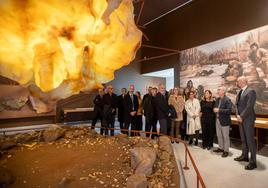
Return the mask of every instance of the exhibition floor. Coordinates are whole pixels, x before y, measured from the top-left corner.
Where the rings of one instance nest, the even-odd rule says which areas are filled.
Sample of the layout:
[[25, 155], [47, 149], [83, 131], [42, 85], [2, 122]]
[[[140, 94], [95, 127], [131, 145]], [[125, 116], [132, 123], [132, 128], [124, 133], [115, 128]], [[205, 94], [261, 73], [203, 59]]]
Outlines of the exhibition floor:
[[[268, 153], [268, 148], [267, 146], [261, 149], [260, 153], [263, 155], [257, 155], [257, 163], [258, 167], [256, 170], [248, 171], [244, 170], [244, 166], [248, 163], [242, 162], [238, 162], [234, 161], [234, 157], [241, 155], [241, 150], [230, 148], [230, 155], [226, 158], [222, 158], [220, 155], [208, 150], [203, 150], [202, 148], [194, 146], [188, 147], [202, 176], [207, 188], [235, 188], [239, 187], [248, 188], [263, 188], [267, 187], [268, 171]], [[184, 172], [184, 177], [188, 188], [192, 188], [196, 187], [196, 175], [192, 165], [188, 162], [190, 169], [185, 171]], [[184, 165], [184, 148], [183, 144], [173, 144], [174, 152], [177, 159], [181, 162], [182, 166]]]

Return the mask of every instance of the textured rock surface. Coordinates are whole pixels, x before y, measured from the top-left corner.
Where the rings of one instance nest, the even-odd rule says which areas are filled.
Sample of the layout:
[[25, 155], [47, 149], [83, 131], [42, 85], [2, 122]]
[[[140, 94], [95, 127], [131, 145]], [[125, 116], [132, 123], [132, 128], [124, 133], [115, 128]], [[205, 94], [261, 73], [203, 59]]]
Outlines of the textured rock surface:
[[131, 158], [131, 167], [135, 170], [135, 174], [140, 174], [151, 175], [152, 173], [152, 168], [156, 159], [156, 154], [155, 150], [149, 147], [137, 147], [135, 148], [130, 150]]
[[65, 130], [60, 127], [61, 126], [54, 125], [50, 127], [43, 132], [43, 138], [45, 142], [51, 142], [56, 140], [64, 135], [65, 131]]
[[143, 174], [136, 174], [132, 175], [128, 178], [127, 183], [127, 188], [146, 188], [148, 187], [148, 183], [145, 175]]

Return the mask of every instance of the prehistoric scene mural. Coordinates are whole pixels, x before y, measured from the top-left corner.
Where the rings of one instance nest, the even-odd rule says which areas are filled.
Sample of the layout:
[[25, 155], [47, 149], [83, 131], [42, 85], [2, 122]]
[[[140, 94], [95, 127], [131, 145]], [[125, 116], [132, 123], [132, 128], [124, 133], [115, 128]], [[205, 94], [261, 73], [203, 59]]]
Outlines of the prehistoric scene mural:
[[268, 25], [262, 27], [235, 35], [227, 38], [182, 51], [180, 61], [181, 65], [180, 80], [180, 84], [182, 87], [189, 86], [197, 89], [197, 97], [200, 98], [205, 90], [210, 89], [215, 96], [219, 86], [225, 86], [227, 89], [227, 94], [232, 100], [234, 102], [239, 89], [236, 85], [237, 78], [242, 75], [248, 78], [250, 86], [254, 88], [257, 92], [256, 111], [259, 114], [268, 114]]

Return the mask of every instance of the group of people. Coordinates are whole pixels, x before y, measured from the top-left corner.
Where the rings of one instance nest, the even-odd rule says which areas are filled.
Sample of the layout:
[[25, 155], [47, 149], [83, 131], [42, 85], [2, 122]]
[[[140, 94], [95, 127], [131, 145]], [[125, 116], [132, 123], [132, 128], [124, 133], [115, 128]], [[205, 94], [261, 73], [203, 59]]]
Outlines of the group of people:
[[[214, 152], [218, 153], [222, 153], [221, 157], [227, 157], [229, 154], [230, 141], [229, 134], [231, 123], [231, 115], [233, 105], [229, 97], [226, 96], [226, 88], [222, 86], [218, 88], [218, 98], [213, 98], [211, 90], [205, 90], [203, 97], [200, 100], [196, 98], [197, 92], [193, 87], [181, 88], [174, 88], [168, 92], [163, 84], [159, 84], [158, 88], [154, 87], [149, 87], [148, 92], [142, 99], [140, 92], [135, 91], [134, 85], [130, 85], [128, 90], [122, 87], [121, 95], [117, 96], [113, 93], [113, 86], [107, 86], [105, 93], [103, 89], [99, 89], [99, 93], [94, 100], [95, 107], [94, 110], [96, 115], [92, 123], [92, 129], [100, 118], [102, 127], [101, 134], [109, 135], [107, 128], [114, 128], [115, 118], [116, 112], [118, 112], [118, 120], [120, 124], [121, 133], [132, 136], [140, 135], [139, 133], [142, 129], [143, 125], [141, 116], [145, 115], [145, 126], [146, 136], [153, 139], [160, 135], [167, 135], [184, 140], [188, 138], [189, 145], [193, 144], [198, 145], [199, 134], [202, 132], [202, 148], [209, 150], [213, 147], [213, 142], [215, 127], [219, 146]], [[242, 144], [242, 155], [234, 159], [237, 161], [248, 161], [249, 163], [244, 169], [251, 170], [257, 167], [256, 162], [256, 147], [254, 137], [254, 126], [255, 116], [254, 107], [256, 99], [256, 92], [248, 86], [246, 77], [240, 77], [236, 83], [241, 90], [237, 96], [236, 105], [236, 113], [237, 119], [240, 125], [239, 127]], [[157, 134], [157, 121], [160, 125], [160, 130]], [[114, 130], [110, 129], [110, 135], [114, 136]], [[129, 134], [129, 127], [133, 131]], [[249, 151], [251, 154], [249, 160]], [[172, 144], [175, 141], [171, 140]]]

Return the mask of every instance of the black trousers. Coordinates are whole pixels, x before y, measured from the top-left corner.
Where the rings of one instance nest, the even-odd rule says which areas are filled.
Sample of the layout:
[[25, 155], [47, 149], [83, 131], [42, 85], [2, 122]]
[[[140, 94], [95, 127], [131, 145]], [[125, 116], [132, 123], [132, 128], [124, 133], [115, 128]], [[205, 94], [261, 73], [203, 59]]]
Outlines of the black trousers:
[[[103, 135], [103, 133], [106, 135], [108, 135], [109, 131], [108, 127], [109, 128], [114, 128], [115, 118], [115, 117], [116, 116], [112, 115], [107, 119], [103, 119], [102, 125], [103, 123], [102, 127], [104, 127], [104, 128], [100, 130], [100, 134]], [[114, 130], [110, 130], [110, 136], [114, 136]]]
[[[153, 119], [145, 118], [146, 122], [145, 127], [145, 131], [148, 132], [157, 132], [157, 120]], [[150, 135], [153, 140], [157, 135], [158, 134], [155, 134], [151, 133], [146, 133], [146, 137], [150, 137]]]
[[195, 137], [195, 141], [198, 142], [199, 134], [199, 132], [201, 131], [197, 130], [196, 129], [195, 134], [191, 135], [189, 135], [189, 140], [193, 140]]
[[[131, 126], [131, 130], [137, 130], [137, 124], [136, 126], [137, 119], [136, 121], [137, 116], [131, 116], [129, 120], [131, 121], [126, 121], [124, 124], [124, 129], [129, 130], [130, 124]], [[134, 132], [133, 131], [132, 133], [131, 131], [130, 136], [134, 136], [138, 134], [134, 134]], [[129, 131], [124, 131], [124, 135], [125, 134], [129, 135]]]
[[169, 124], [168, 119], [161, 119], [159, 120], [160, 128], [160, 133], [164, 135], [168, 135], [168, 128], [169, 130], [168, 126], [168, 122]]
[[101, 121], [101, 125], [102, 127], [102, 113], [100, 112], [96, 112], [95, 116], [92, 122], [91, 129], [95, 129], [95, 126], [98, 120], [100, 120]]
[[119, 121], [121, 133], [123, 133], [122, 129], [124, 129], [124, 121]]
[[239, 126], [240, 135], [242, 143], [242, 156], [247, 159], [250, 151], [250, 157], [249, 162], [253, 164], [256, 164], [256, 144], [254, 136], [255, 135], [254, 131], [254, 127], [255, 123], [254, 124], [254, 119], [248, 119], [250, 120], [245, 119]]
[[209, 121], [211, 122], [206, 121], [203, 119], [202, 118], [202, 122], [201, 126], [202, 130], [202, 135], [203, 147], [213, 147], [213, 142], [215, 126], [215, 121], [213, 120]]
[[[137, 130], [141, 131], [142, 129], [143, 124], [142, 119], [142, 115], [137, 115], [136, 120], [136, 130]], [[137, 134], [140, 135], [140, 133]]]

